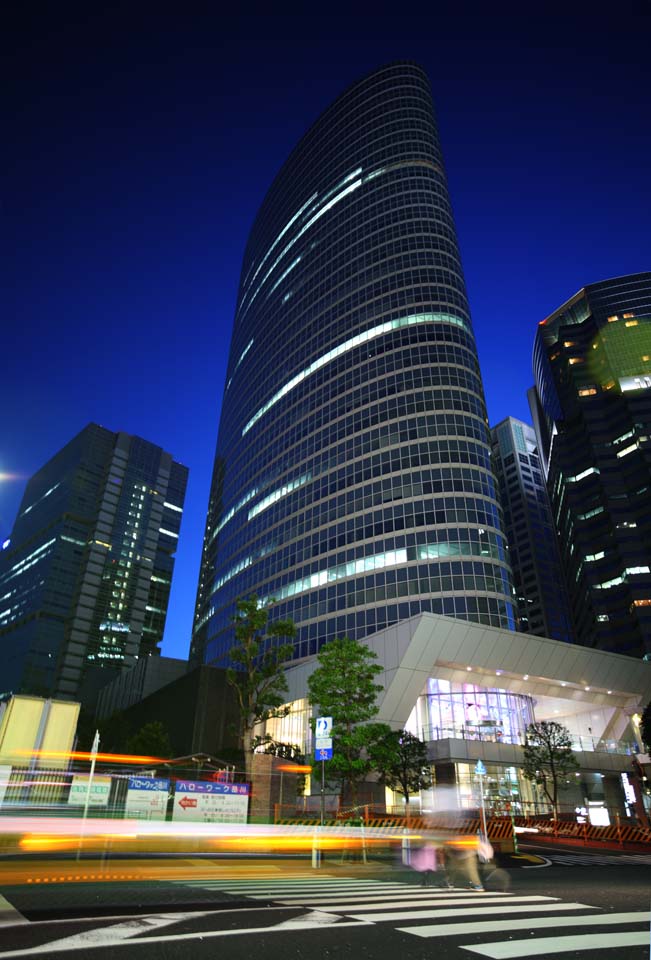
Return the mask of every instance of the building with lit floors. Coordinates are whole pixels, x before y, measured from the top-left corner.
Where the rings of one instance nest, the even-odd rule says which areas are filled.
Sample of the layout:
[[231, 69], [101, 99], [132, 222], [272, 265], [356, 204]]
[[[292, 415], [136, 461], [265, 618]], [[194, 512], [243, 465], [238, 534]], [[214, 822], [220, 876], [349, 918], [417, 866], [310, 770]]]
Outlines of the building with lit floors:
[[539, 324], [534, 347], [535, 388], [529, 393], [539, 449], [555, 519], [578, 643], [597, 648], [620, 652], [638, 658], [651, 655], [651, 273], [642, 273], [588, 285]]
[[501, 500], [504, 511], [504, 528], [508, 543], [510, 560], [513, 571], [518, 629], [524, 632], [571, 642], [573, 638], [568, 598], [561, 566], [556, 534], [545, 482], [537, 450], [535, 433], [532, 426], [509, 416], [491, 430], [493, 445], [493, 465], [498, 481]]
[[149, 654], [158, 654], [164, 628], [187, 480], [187, 470], [162, 448], [137, 437], [89, 424], [29, 480], [9, 542], [0, 556], [0, 655], [3, 663], [2, 684], [8, 691], [82, 702], [89, 709], [94, 706], [98, 690], [124, 667]]
[[190, 660], [221, 665], [233, 641], [232, 619], [236, 598], [256, 594], [262, 602], [276, 600], [271, 616], [293, 619], [297, 626], [295, 657], [314, 655], [323, 643], [343, 634], [362, 639], [425, 610], [512, 630], [515, 626], [511, 577], [491, 460], [490, 439], [476, 347], [427, 77], [414, 62], [397, 62], [377, 70], [342, 93], [302, 138], [273, 182], [252, 228], [243, 261], [206, 525]]

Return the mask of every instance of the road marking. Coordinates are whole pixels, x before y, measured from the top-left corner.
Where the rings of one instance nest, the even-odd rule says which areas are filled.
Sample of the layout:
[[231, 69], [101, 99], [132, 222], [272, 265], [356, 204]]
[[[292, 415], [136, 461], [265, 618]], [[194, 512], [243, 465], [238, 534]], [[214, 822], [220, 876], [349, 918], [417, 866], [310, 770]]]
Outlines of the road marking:
[[7, 900], [4, 896], [0, 895], [0, 927], [17, 925], [18, 924], [28, 923], [27, 919]]
[[614, 856], [582, 854], [550, 854], [549, 859], [555, 864], [568, 866], [577, 865], [586, 865], [615, 866], [623, 864], [631, 865], [646, 865], [651, 864], [651, 856], [646, 855], [642, 856], [612, 855]]
[[545, 862], [537, 864], [523, 865], [523, 869], [539, 869], [551, 866], [552, 864], [552, 860], [545, 857], [540, 856], [539, 859], [541, 859]]
[[[387, 898], [386, 894], [375, 894], [369, 895], [364, 891], [355, 894], [333, 895], [328, 897], [307, 895], [299, 898], [284, 898], [278, 901], [286, 905], [305, 905], [309, 904], [320, 905], [331, 903], [343, 904], [349, 901], [357, 901], [363, 899], [367, 902], [380, 901], [386, 902]], [[432, 891], [424, 890], [419, 893], [415, 890], [408, 893], [392, 893], [390, 899], [391, 903], [401, 903], [405, 900], [410, 900], [417, 903], [440, 900], [453, 900], [457, 898], [471, 896], [476, 899], [477, 893], [460, 889], [456, 891], [447, 889], [443, 891]], [[505, 898], [507, 894], [497, 891], [484, 891], [480, 898]]]
[[[189, 941], [203, 941], [220, 937], [251, 935], [256, 937], [263, 933], [287, 933], [287, 927], [281, 923], [265, 927], [243, 928], [215, 931], [204, 931], [173, 935], [114, 939], [108, 937], [104, 940], [73, 942], [79, 938], [73, 937], [23, 950], [0, 951], [0, 960], [7, 958], [31, 957], [35, 954], [63, 949], [67, 952], [80, 951], [89, 951], [93, 949], [110, 947], [115, 948], [126, 946], [130, 948], [141, 945], [153, 945]], [[292, 926], [292, 931], [323, 929], [323, 922], [314, 920], [311, 913], [297, 919]], [[349, 920], [336, 922], [336, 928], [367, 926], [365, 921]], [[115, 928], [104, 927], [94, 933], [108, 932]]]
[[[528, 896], [514, 897], [508, 894], [497, 894], [492, 900], [487, 900], [482, 892], [478, 892], [469, 897], [464, 896], [457, 898], [439, 898], [428, 901], [424, 899], [401, 902], [394, 905], [401, 910], [423, 907], [427, 907], [427, 912], [422, 916], [434, 916], [443, 907], [472, 906], [484, 913], [484, 904], [498, 904], [497, 910], [504, 909], [505, 905], [524, 903], [558, 902], [558, 898], [539, 896]], [[351, 913], [363, 909], [367, 911], [387, 911], [387, 903], [361, 903], [355, 904], [334, 902], [327, 907], [330, 911]], [[392, 912], [383, 917], [403, 919], [406, 913]], [[417, 912], [410, 914], [415, 917], [421, 915]]]
[[25, 955], [47, 949], [47, 951], [90, 949], [94, 947], [110, 944], [115, 945], [137, 934], [172, 924], [189, 918], [210, 915], [213, 911], [150, 915], [133, 917], [123, 922], [85, 931], [23, 951], [0, 952], [0, 958], [14, 955]]
[[394, 912], [383, 914], [351, 913], [347, 914], [357, 920], [376, 923], [426, 919], [433, 920], [483, 916], [498, 916], [503, 917], [513, 914], [532, 913], [532, 914], [567, 910], [600, 909], [579, 903], [573, 904], [542, 904], [536, 905], [531, 904], [510, 906], [509, 904], [491, 905], [484, 907], [429, 910], [414, 910], [407, 913]]
[[640, 932], [627, 932], [607, 934], [603, 933], [562, 937], [544, 938], [533, 940], [506, 941], [497, 943], [474, 946], [462, 946], [461, 949], [482, 955], [493, 960], [507, 960], [518, 957], [542, 956], [547, 957], [553, 954], [575, 951], [600, 950], [636, 946], [649, 946], [649, 934], [647, 930]]
[[[627, 913], [564, 917], [519, 918], [511, 920], [505, 918], [500, 924], [500, 932], [562, 926], [580, 926], [611, 925], [629, 923], [647, 923], [648, 915], [644, 912]], [[481, 921], [470, 923], [441, 925], [441, 924], [396, 928], [399, 932], [406, 933], [425, 938], [451, 936], [463, 936], [474, 934], [495, 933], [495, 920], [485, 922]], [[560, 905], [555, 909], [576, 909], [585, 905], [575, 904]], [[588, 909], [600, 909], [595, 906]]]
[[275, 929], [283, 928], [288, 929], [298, 928], [303, 929], [306, 921], [311, 921], [316, 925], [323, 925], [337, 923], [337, 916], [332, 914], [321, 911], [313, 910], [309, 914], [286, 920], [278, 924]]

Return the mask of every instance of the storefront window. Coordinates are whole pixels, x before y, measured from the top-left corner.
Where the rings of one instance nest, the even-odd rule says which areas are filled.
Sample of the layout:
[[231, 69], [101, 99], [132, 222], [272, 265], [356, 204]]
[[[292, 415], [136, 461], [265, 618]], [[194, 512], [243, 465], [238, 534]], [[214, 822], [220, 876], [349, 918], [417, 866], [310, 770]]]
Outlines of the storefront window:
[[425, 741], [444, 739], [471, 739], [523, 745], [527, 725], [534, 722], [533, 699], [529, 696], [495, 688], [485, 688], [469, 683], [457, 683], [445, 680], [430, 678], [427, 683], [427, 693], [420, 697], [407, 725], [409, 729]]

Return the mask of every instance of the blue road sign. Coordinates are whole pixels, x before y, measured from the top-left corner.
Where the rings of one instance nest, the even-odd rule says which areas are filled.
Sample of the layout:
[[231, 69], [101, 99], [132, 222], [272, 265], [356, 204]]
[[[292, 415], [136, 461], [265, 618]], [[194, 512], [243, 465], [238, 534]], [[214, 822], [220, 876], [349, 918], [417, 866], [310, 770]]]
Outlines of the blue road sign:
[[482, 760], [478, 759], [475, 766], [475, 771], [474, 771], [476, 775], [481, 776], [486, 774], [486, 769], [484, 764]]
[[330, 748], [315, 748], [315, 760], [320, 761], [330, 760], [333, 754], [333, 750], [331, 746]]
[[333, 722], [332, 717], [317, 717], [315, 723], [315, 737], [320, 739], [323, 738], [328, 738], [332, 736], [332, 730]]

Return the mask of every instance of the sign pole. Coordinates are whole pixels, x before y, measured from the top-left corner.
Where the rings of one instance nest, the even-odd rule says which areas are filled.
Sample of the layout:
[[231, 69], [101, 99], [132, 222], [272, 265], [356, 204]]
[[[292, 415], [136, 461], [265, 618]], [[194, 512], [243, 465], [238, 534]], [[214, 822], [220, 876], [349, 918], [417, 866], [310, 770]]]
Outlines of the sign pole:
[[325, 760], [321, 760], [321, 785], [320, 808], [320, 821], [322, 826], [324, 825], [325, 817]]
[[85, 832], [85, 828], [89, 805], [92, 785], [92, 781], [95, 769], [96, 757], [99, 747], [100, 738], [98, 729], [96, 731], [91, 749], [91, 762], [85, 799], [82, 817], [82, 830], [80, 834], [80, 842], [77, 853], [77, 860], [79, 860], [81, 851], [81, 846], [83, 842], [83, 836]]
[[96, 731], [91, 750], [91, 763], [85, 800], [82, 819], [85, 821], [87, 817], [92, 785], [92, 781], [94, 774], [96, 760], [96, 756], [98, 751], [100, 738], [98, 729]]
[[475, 775], [478, 776], [480, 783], [480, 793], [481, 811], [482, 829], [484, 842], [488, 840], [487, 834], [486, 819], [483, 783], [483, 777], [486, 773], [486, 769], [483, 762], [480, 758], [475, 765]]
[[487, 835], [486, 818], [484, 798], [483, 779], [483, 774], [481, 774], [479, 778], [480, 780], [480, 792], [481, 804], [482, 818], [483, 838], [485, 842], [487, 839]]
[[320, 808], [320, 824], [324, 827], [325, 817], [325, 761], [331, 759], [333, 754], [332, 728], [333, 724], [332, 717], [317, 717], [315, 720], [315, 760], [321, 762], [321, 785]]

